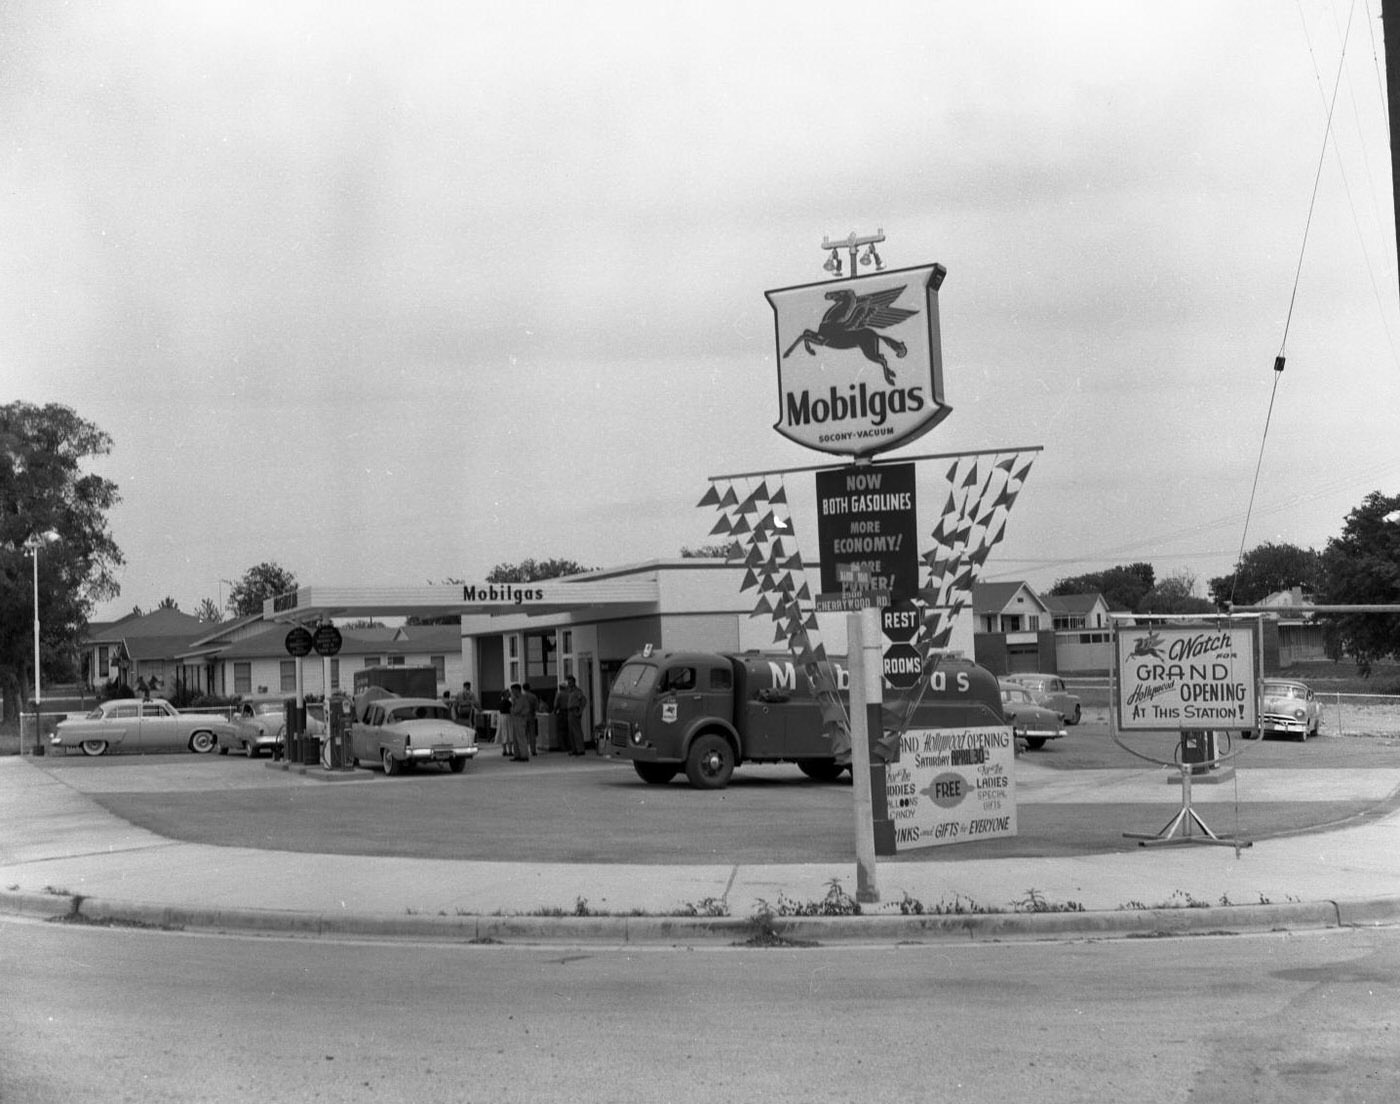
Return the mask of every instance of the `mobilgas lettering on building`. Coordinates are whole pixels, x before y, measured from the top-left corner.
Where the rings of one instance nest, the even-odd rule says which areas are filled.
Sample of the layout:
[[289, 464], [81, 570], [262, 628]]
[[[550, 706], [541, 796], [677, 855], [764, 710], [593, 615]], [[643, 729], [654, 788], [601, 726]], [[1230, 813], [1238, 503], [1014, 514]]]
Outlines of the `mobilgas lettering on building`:
[[522, 604], [526, 602], [542, 601], [546, 593], [542, 588], [501, 583], [487, 583], [485, 584], [467, 584], [463, 586], [463, 601], [469, 602], [493, 604]]
[[847, 280], [804, 285], [765, 292], [775, 314], [780, 410], [775, 430], [802, 445], [831, 454], [868, 455], [894, 448], [927, 432], [952, 411], [944, 400], [937, 293], [947, 270], [935, 264]]

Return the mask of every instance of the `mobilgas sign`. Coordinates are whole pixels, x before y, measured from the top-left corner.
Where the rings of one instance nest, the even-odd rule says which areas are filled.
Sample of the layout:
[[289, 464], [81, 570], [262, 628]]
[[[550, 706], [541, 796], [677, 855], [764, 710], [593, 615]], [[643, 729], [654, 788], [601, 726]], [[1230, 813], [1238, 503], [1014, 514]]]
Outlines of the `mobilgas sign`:
[[934, 264], [854, 279], [805, 285], [765, 292], [774, 311], [778, 360], [780, 413], [774, 428], [781, 434], [809, 448], [836, 454], [869, 455], [892, 449], [927, 432], [951, 412], [944, 400], [937, 293], [947, 270]]

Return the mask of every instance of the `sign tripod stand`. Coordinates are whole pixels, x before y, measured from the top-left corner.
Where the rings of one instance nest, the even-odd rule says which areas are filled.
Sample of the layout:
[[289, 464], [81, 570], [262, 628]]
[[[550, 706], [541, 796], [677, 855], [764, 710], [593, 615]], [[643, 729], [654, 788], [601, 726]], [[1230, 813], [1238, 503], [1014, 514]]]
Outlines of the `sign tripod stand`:
[[[1195, 811], [1191, 803], [1191, 779], [1194, 765], [1181, 763], [1182, 805], [1176, 816], [1154, 835], [1131, 833], [1124, 833], [1124, 838], [1137, 839], [1140, 846], [1195, 843], [1207, 845], [1214, 844], [1239, 848], [1252, 846], [1252, 841], [1218, 837]], [[1204, 835], [1194, 835], [1192, 829], [1193, 823]]]

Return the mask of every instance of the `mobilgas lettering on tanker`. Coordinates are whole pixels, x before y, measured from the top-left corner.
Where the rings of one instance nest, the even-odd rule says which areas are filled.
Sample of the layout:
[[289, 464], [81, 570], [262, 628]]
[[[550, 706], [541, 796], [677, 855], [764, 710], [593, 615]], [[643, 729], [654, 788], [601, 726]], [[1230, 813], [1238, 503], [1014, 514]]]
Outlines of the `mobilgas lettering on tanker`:
[[[620, 670], [608, 698], [607, 727], [611, 752], [631, 761], [645, 782], [667, 782], [683, 769], [693, 785], [714, 789], [726, 784], [734, 767], [747, 762], [793, 762], [813, 778], [832, 778], [846, 767], [836, 761], [829, 712], [825, 717], [813, 679], [819, 673], [783, 654], [675, 652], [633, 656]], [[929, 676], [928, 690], [915, 715], [918, 725], [933, 727], [1003, 724], [999, 692], [992, 674], [964, 660], [945, 660]], [[847, 699], [850, 675], [843, 657], [832, 657], [825, 674], [841, 699]]]

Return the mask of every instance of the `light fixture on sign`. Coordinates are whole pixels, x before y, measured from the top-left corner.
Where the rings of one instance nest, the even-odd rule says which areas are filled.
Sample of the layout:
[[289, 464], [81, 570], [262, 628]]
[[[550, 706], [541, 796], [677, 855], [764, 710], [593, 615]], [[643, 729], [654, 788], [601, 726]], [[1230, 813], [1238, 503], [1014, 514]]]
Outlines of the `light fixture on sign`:
[[836, 250], [832, 248], [829, 258], [823, 265], [823, 269], [837, 277], [842, 276], [842, 262]]
[[884, 266], [882, 261], [873, 244], [868, 245], [865, 253], [861, 257], [860, 262], [862, 265], [867, 266], [874, 262], [877, 271], [884, 271]]

